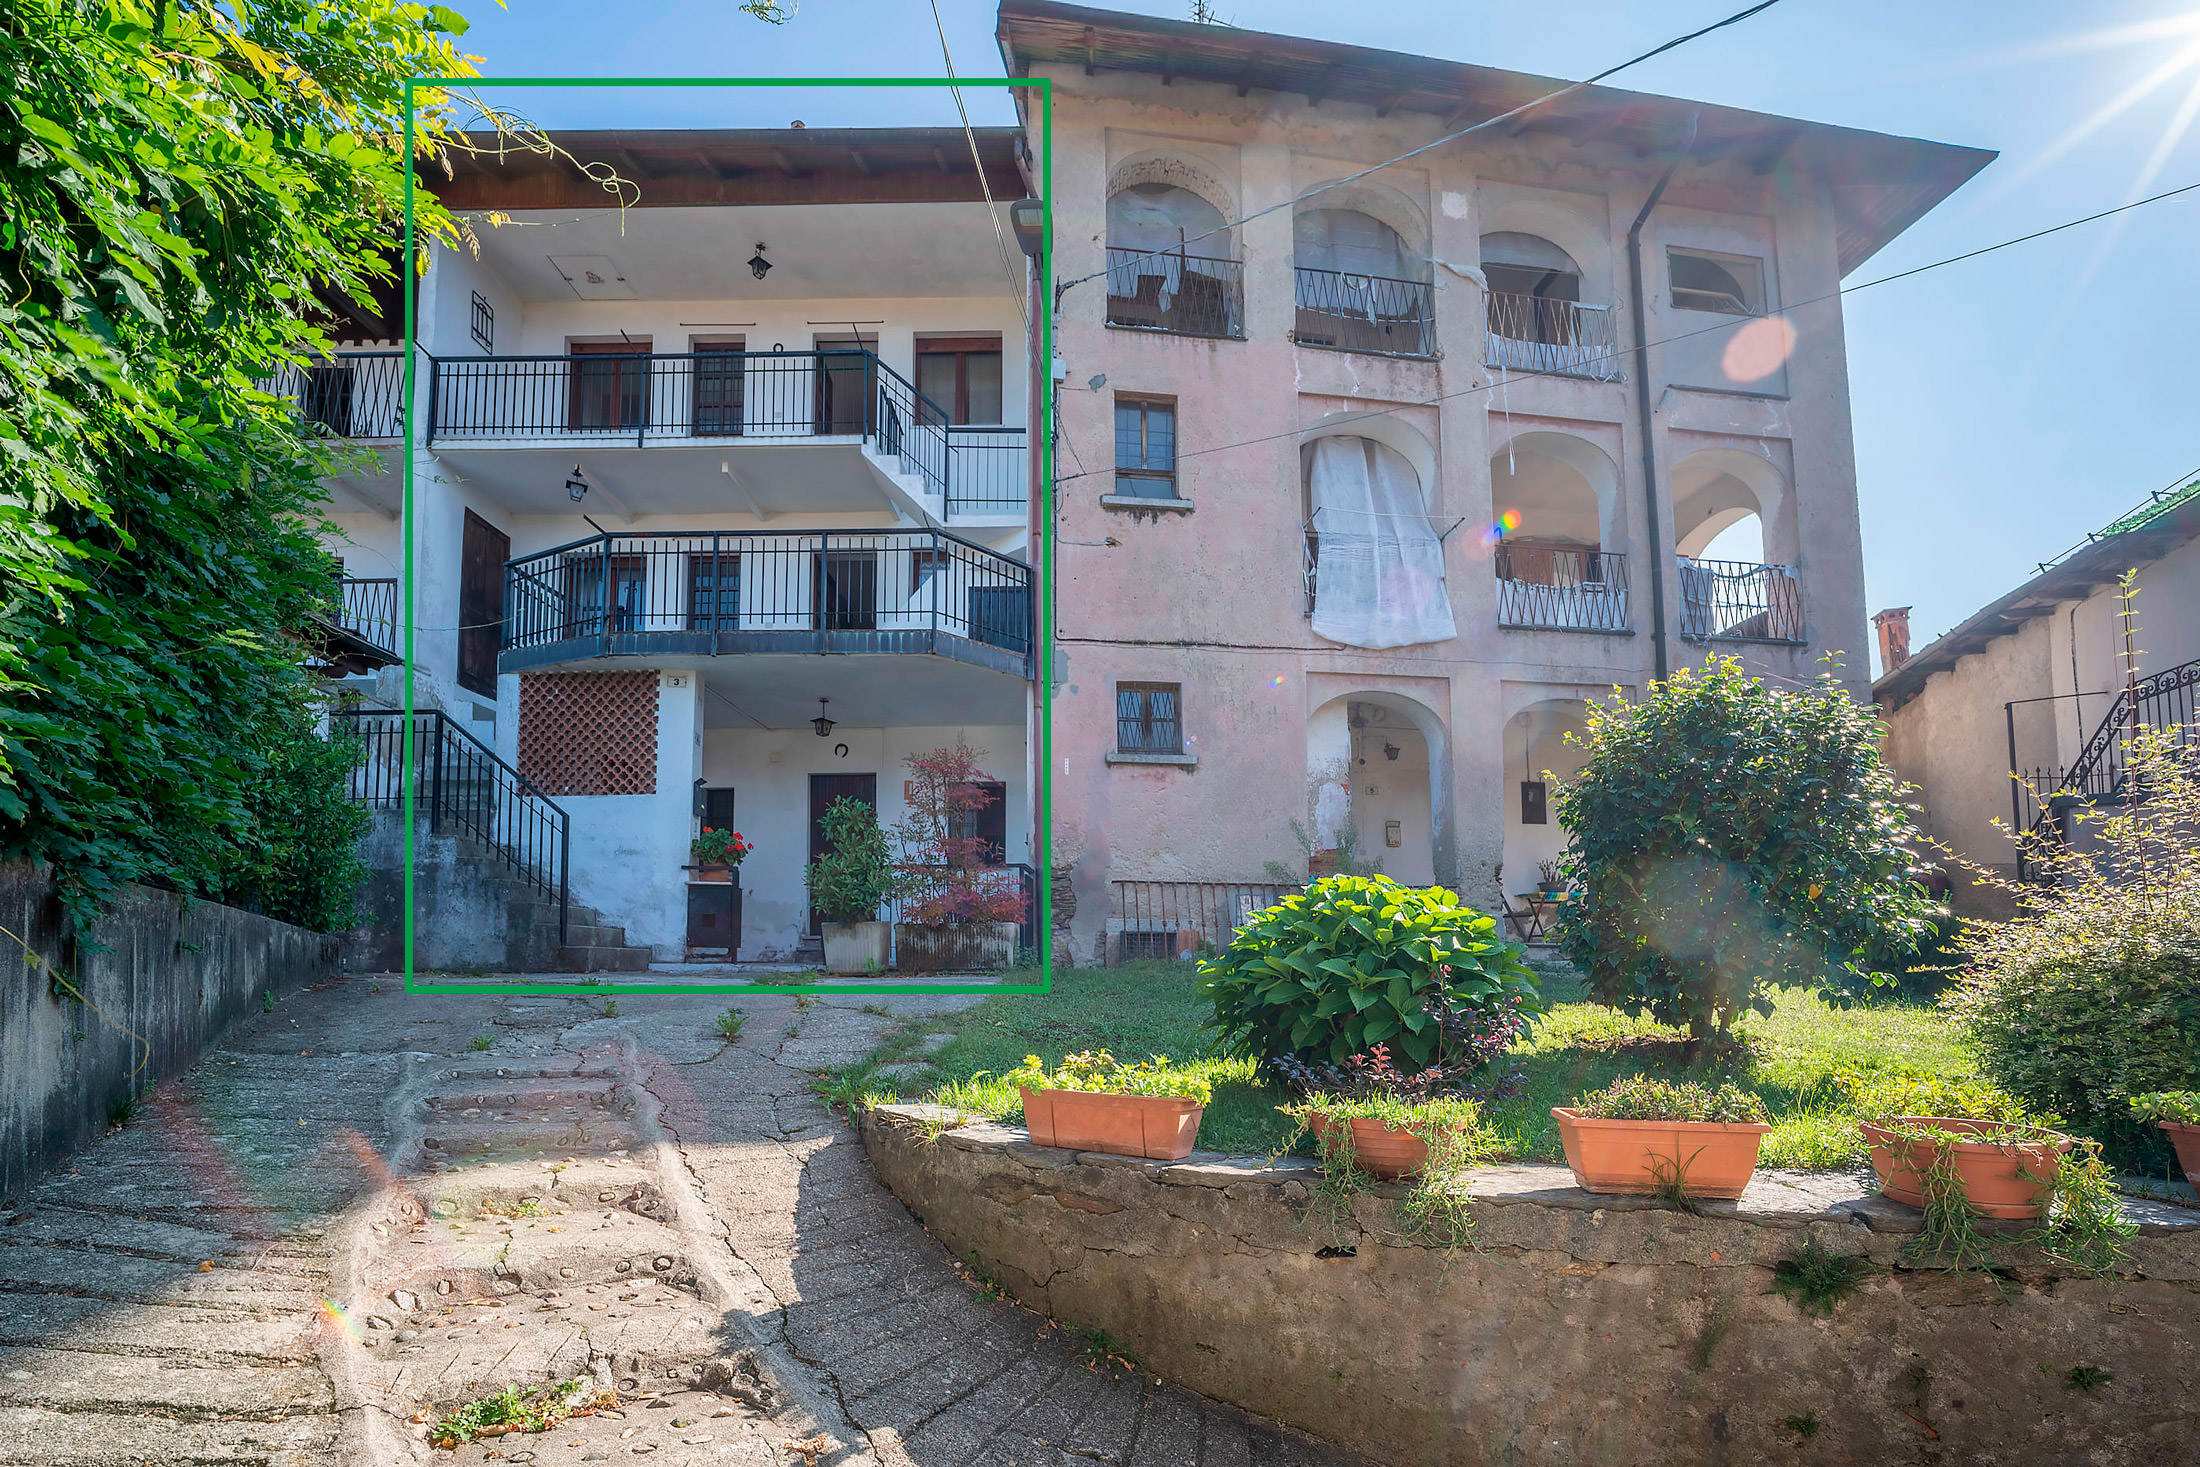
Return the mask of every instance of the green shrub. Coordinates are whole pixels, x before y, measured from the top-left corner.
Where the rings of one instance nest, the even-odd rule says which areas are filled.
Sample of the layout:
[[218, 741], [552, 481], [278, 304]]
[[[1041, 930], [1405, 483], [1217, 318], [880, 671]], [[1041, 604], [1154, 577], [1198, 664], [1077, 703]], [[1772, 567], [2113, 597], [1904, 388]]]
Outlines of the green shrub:
[[279, 919], [322, 932], [348, 930], [361, 919], [355, 896], [368, 875], [357, 845], [371, 823], [371, 812], [350, 797], [350, 779], [360, 751], [358, 736], [338, 727], [325, 738], [315, 731], [302, 707], [286, 718], [269, 711], [269, 746], [259, 751], [243, 791], [248, 816], [226, 854], [224, 868], [207, 885], [207, 894], [226, 903], [252, 908]]
[[1761, 1099], [1729, 1082], [1714, 1088], [1695, 1082], [1668, 1082], [1644, 1076], [1625, 1077], [1576, 1101], [1574, 1108], [1580, 1116], [1595, 1119], [1741, 1124], [1771, 1121]]
[[2148, 1122], [2166, 1121], [2191, 1125], [2200, 1125], [2200, 1091], [2183, 1091], [2146, 1094], [2132, 1097], [2131, 1108], [2135, 1119]]
[[1110, 1051], [1105, 1049], [1068, 1054], [1057, 1069], [1048, 1072], [1039, 1055], [1027, 1055], [1022, 1066], [1005, 1077], [1011, 1085], [1024, 1088], [1190, 1099], [1204, 1106], [1212, 1101], [1212, 1083], [1204, 1076], [1171, 1065], [1167, 1055], [1152, 1056], [1148, 1062], [1132, 1063], [1117, 1059]]
[[1570, 838], [1564, 865], [1578, 893], [1560, 921], [1559, 944], [1601, 1002], [1689, 1029], [1698, 1042], [1720, 1039], [1744, 1012], [1771, 1013], [1767, 985], [1811, 985], [1837, 1007], [1854, 1002], [1849, 988], [1873, 952], [1916, 949], [1927, 937], [1935, 908], [1912, 875], [1911, 830], [1897, 783], [1880, 761], [1878, 720], [1826, 675], [1799, 692], [1768, 687], [1731, 658], [1654, 683], [1641, 703], [1591, 705], [1584, 767], [1560, 787], [1556, 811]]
[[804, 873], [811, 904], [827, 922], [850, 923], [875, 920], [879, 909], [894, 892], [889, 846], [872, 806], [848, 796], [836, 799], [820, 819], [820, 828], [830, 848], [810, 863]]
[[2020, 1099], [1986, 1082], [1913, 1075], [1863, 1077], [1846, 1071], [1836, 1077], [1836, 1084], [1858, 1116], [1871, 1121], [1885, 1121], [1900, 1117], [1941, 1118], [2051, 1126], [2061, 1124], [2057, 1116], [2033, 1113]]
[[1406, 1066], [1423, 1069], [1442, 1058], [1444, 1012], [1484, 1008], [1511, 995], [1531, 1004], [1536, 996], [1536, 977], [1521, 961], [1521, 948], [1501, 940], [1495, 919], [1464, 905], [1443, 888], [1411, 888], [1381, 876], [1328, 876], [1251, 917], [1222, 952], [1200, 963], [1201, 991], [1214, 1006], [1209, 1026], [1225, 1052], [1274, 1059], [1288, 1056], [1338, 1063], [1381, 1042]]

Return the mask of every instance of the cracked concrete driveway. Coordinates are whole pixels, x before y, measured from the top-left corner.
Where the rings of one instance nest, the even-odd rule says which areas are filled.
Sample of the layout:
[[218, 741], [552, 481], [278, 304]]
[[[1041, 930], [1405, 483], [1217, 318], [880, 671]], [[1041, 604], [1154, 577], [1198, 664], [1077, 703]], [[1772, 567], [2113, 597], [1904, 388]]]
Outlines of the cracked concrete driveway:
[[[1137, 1375], [1090, 1369], [1084, 1342], [1018, 1307], [983, 1297], [874, 1176], [853, 1133], [807, 1089], [814, 1071], [859, 1057], [901, 1018], [973, 1001], [962, 997], [624, 997], [606, 1018], [600, 988], [587, 997], [407, 996], [398, 982], [355, 975], [300, 993], [240, 1031], [126, 1125], [0, 1216], [0, 1464], [35, 1464], [520, 1462], [875, 1463], [939, 1467], [1106, 1463], [1145, 1467], [1344, 1463], [1350, 1459], [1243, 1413]], [[618, 1404], [550, 1430], [438, 1447], [431, 1424], [465, 1401], [581, 1377]], [[730, 1002], [748, 1021], [730, 1043], [713, 1026]]]

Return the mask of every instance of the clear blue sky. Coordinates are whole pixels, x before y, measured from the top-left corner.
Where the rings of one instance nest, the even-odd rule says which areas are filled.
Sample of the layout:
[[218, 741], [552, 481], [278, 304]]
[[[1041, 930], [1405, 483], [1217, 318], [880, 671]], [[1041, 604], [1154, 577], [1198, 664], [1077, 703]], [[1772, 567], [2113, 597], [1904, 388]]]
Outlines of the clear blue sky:
[[[1869, 607], [1912, 604], [1916, 644], [1928, 641], [2154, 490], [2200, 472], [2200, 261], [2200, 192], [2051, 239], [1850, 297], [1847, 311]], [[1851, 277], [1851, 284], [2200, 179], [2200, 125], [2178, 135], [2200, 107], [2200, 0], [2101, 0], [2081, 5], [2033, 0], [1785, 0], [1766, 13], [1623, 74], [1614, 85], [1999, 150], [2000, 161]], [[475, 25], [465, 44], [492, 75], [840, 76], [938, 74], [939, 44], [925, 0], [807, 0], [784, 27], [761, 25], [724, 0], [604, 6], [567, 0], [460, 1]], [[1222, 17], [1243, 26], [1576, 78], [1742, 7], [1737, 0], [1460, 6], [1456, 0], [1400, 0], [1367, 9], [1305, 0], [1221, 0]], [[529, 94], [531, 114], [545, 125], [823, 126], [953, 122], [952, 104], [940, 93], [772, 91]], [[940, 0], [957, 72], [977, 78], [1002, 75], [990, 3]], [[999, 93], [969, 93], [974, 121], [1011, 120]], [[1186, 3], [1127, 0], [1123, 9], [1182, 18]]]

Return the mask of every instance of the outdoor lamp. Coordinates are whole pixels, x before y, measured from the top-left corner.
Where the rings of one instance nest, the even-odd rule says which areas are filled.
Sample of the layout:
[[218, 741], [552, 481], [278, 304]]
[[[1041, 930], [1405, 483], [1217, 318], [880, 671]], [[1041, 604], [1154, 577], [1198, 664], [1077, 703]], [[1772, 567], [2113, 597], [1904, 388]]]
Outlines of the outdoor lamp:
[[1012, 202], [1009, 206], [1009, 222], [1021, 249], [1030, 258], [1039, 259], [1043, 253], [1045, 238], [1045, 204], [1041, 199], [1026, 198]]
[[820, 715], [811, 721], [814, 729], [818, 737], [823, 738], [829, 737], [835, 725], [833, 720], [824, 715], [824, 709], [829, 700], [822, 697], [819, 700], [821, 707]]
[[755, 279], [762, 282], [772, 267], [772, 262], [765, 258], [763, 252], [767, 247], [762, 241], [756, 245], [756, 253], [747, 263]]
[[576, 504], [582, 502], [589, 486], [585, 479], [581, 465], [577, 462], [565, 485], [570, 498]]

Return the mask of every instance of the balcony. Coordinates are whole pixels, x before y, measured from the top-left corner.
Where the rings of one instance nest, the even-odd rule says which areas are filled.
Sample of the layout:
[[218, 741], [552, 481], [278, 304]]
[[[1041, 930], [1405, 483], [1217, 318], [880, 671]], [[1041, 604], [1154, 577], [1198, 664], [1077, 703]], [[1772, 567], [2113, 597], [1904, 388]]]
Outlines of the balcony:
[[1033, 635], [1030, 567], [943, 531], [811, 532], [610, 533], [507, 562], [500, 672], [619, 655], [928, 654], [1029, 678]]
[[317, 618], [321, 631], [321, 642], [316, 660], [322, 673], [333, 676], [357, 676], [402, 661], [398, 646], [398, 583], [396, 578], [337, 578], [336, 603], [331, 613]]
[[1514, 371], [1620, 383], [1624, 378], [1612, 309], [1542, 296], [1493, 291], [1486, 292], [1486, 364]]
[[1297, 345], [1402, 357], [1429, 358], [1435, 355], [1433, 288], [1429, 283], [1302, 267], [1295, 269], [1297, 315], [1293, 338]]
[[1108, 291], [1106, 319], [1108, 326], [1201, 337], [1243, 339], [1242, 262], [1229, 259], [1115, 248], [1106, 250]]
[[1695, 641], [1732, 641], [1798, 644], [1805, 641], [1799, 583], [1790, 567], [1721, 561], [1678, 558], [1682, 637]]
[[1492, 553], [1497, 593], [1497, 621], [1501, 627], [1623, 633], [1630, 629], [1626, 559], [1623, 554], [1583, 547], [1501, 542]]
[[[689, 449], [702, 477], [674, 485], [677, 492], [765, 515], [789, 509], [862, 508], [834, 497], [830, 479], [813, 471], [750, 463], [738, 474], [731, 465], [751, 448], [816, 443], [856, 446], [926, 511], [1021, 518], [1028, 502], [1024, 429], [962, 426], [873, 353], [862, 350], [761, 352], [729, 351], [680, 354], [639, 353], [432, 359], [426, 402], [426, 442], [441, 454], [534, 449], [567, 454], [577, 448]], [[532, 465], [538, 478], [563, 459]], [[498, 471], [484, 460], [477, 464], [493, 477]]]
[[323, 427], [336, 437], [370, 440], [394, 440], [403, 436], [404, 353], [399, 350], [334, 351], [329, 357], [304, 365], [287, 364], [257, 384], [262, 390], [295, 403], [303, 419]]

